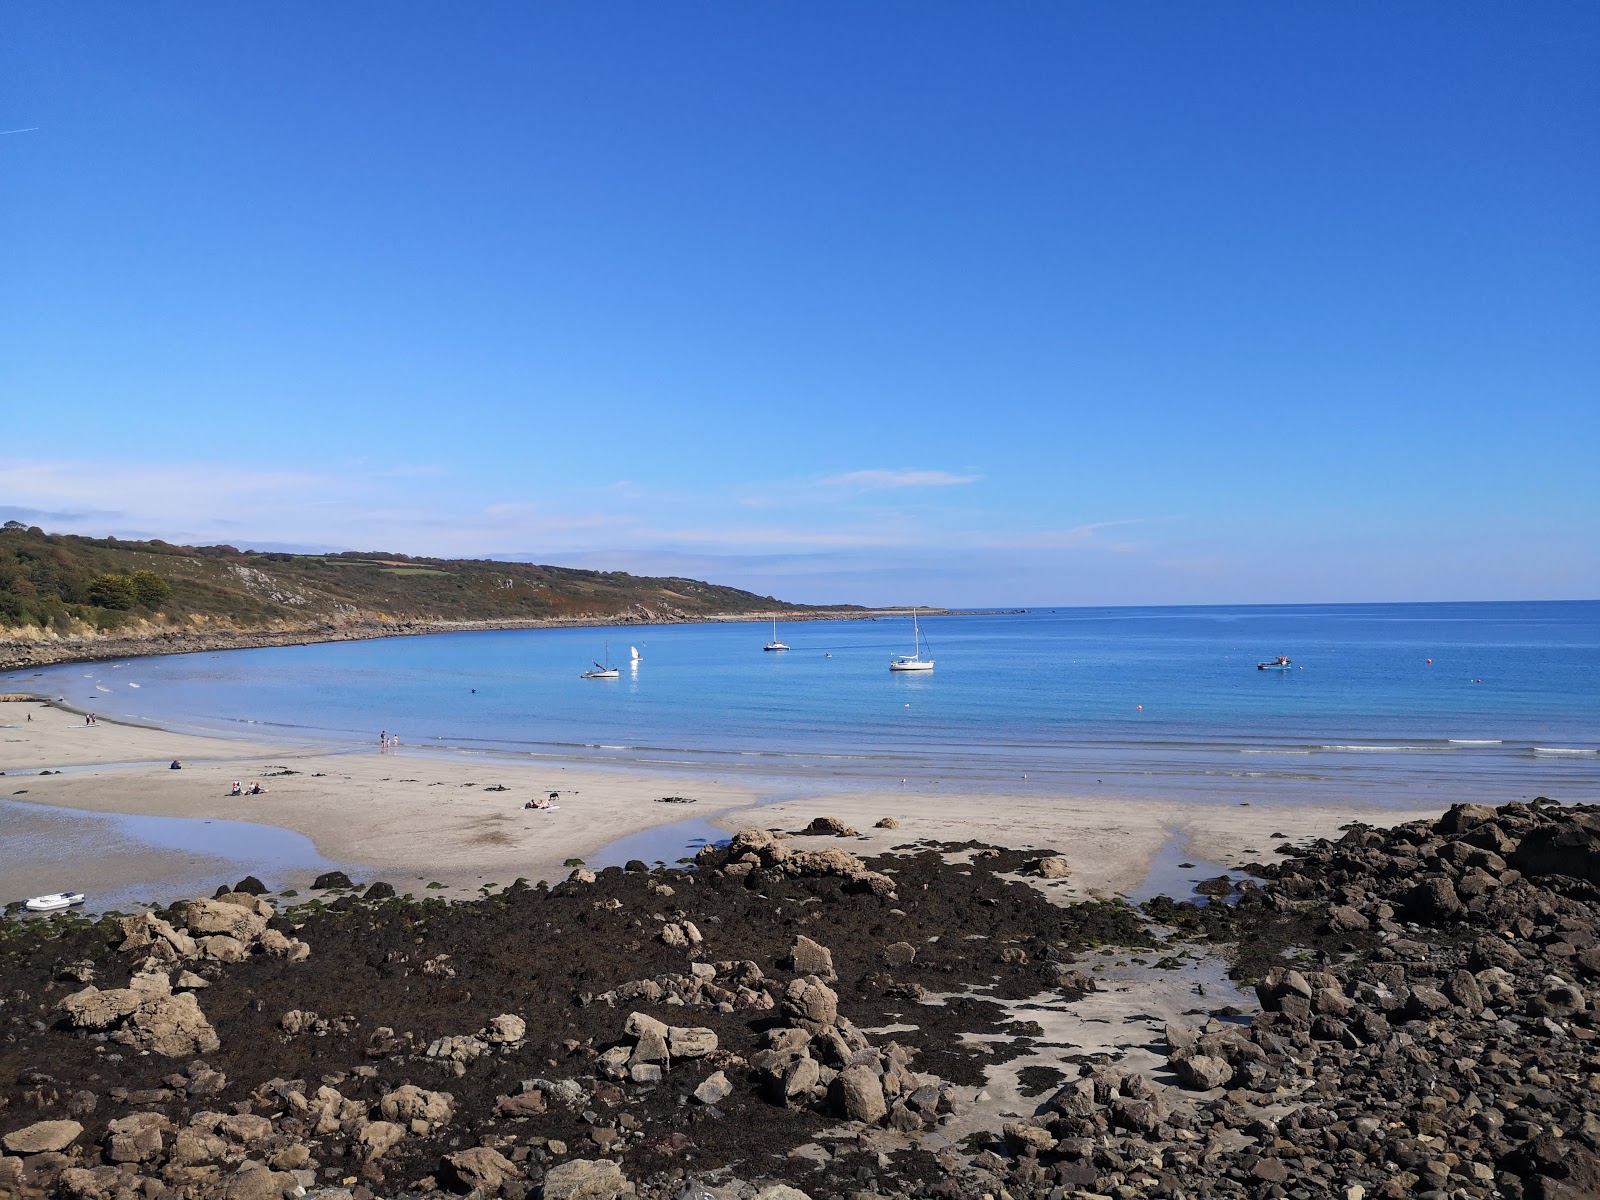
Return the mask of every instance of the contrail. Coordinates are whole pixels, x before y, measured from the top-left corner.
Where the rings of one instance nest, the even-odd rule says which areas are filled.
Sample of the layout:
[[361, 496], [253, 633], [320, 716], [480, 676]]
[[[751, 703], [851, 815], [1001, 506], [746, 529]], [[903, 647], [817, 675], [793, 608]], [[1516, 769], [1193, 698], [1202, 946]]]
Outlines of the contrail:
[[17, 129], [0, 131], [0, 136], [25, 132], [37, 131], [40, 127], [29, 127]]

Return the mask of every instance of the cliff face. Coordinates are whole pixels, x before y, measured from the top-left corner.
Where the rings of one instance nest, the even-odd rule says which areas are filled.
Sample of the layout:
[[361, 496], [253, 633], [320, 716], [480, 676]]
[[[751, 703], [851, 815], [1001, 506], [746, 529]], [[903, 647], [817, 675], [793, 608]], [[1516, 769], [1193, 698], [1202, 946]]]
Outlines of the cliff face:
[[801, 611], [791, 604], [704, 581], [482, 560], [427, 559], [395, 554], [290, 555], [244, 552], [228, 546], [190, 547], [47, 534], [13, 524], [0, 531], [0, 670], [61, 661], [445, 631], [622, 622], [674, 622], [740, 614]]

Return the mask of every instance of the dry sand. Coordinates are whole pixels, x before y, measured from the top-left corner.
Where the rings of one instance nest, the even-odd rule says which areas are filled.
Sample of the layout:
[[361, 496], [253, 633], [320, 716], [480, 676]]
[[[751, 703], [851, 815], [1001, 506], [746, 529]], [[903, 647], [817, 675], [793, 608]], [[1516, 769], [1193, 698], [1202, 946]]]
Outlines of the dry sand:
[[[863, 855], [921, 839], [1057, 849], [1072, 862], [1072, 878], [1049, 893], [1059, 899], [1137, 892], [1155, 864], [1189, 861], [1227, 866], [1272, 859], [1274, 847], [1286, 840], [1332, 835], [1351, 819], [1380, 825], [1434, 812], [1438, 809], [1197, 804], [1074, 796], [925, 793], [917, 791], [843, 793], [820, 781], [816, 797], [761, 806], [755, 789], [723, 783], [543, 761], [528, 765], [489, 756], [364, 748], [340, 752], [188, 735], [106, 722], [85, 727], [82, 716], [37, 702], [0, 703], [0, 770], [11, 773], [0, 799], [25, 787], [27, 802], [106, 812], [258, 822], [304, 834], [323, 857], [414, 891], [418, 880], [439, 880], [454, 889], [475, 889], [484, 882], [562, 877], [567, 859], [587, 858], [626, 835], [693, 816], [731, 831], [750, 824], [797, 831], [817, 815], [837, 816], [866, 836], [848, 847]], [[50, 878], [6, 851], [6, 830], [0, 829], [5, 898], [58, 887], [58, 863]], [[260, 797], [229, 797], [234, 780], [261, 780], [270, 792]], [[559, 812], [527, 811], [524, 802], [559, 790]], [[64, 766], [77, 768], [59, 776], [15, 775]], [[692, 795], [695, 805], [657, 803], [668, 795]], [[886, 815], [901, 822], [893, 831], [872, 827]], [[174, 756], [186, 764], [181, 772], [167, 768]]]

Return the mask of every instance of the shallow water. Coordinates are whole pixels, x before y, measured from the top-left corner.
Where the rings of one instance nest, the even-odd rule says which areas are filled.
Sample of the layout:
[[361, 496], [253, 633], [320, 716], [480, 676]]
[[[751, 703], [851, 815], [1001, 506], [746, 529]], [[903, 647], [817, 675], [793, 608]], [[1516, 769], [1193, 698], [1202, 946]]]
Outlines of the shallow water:
[[95, 812], [0, 799], [0, 904], [44, 892], [75, 890], [89, 894], [88, 912], [122, 909], [213, 892], [217, 886], [253, 873], [274, 891], [288, 886], [296, 878], [335, 869], [358, 870], [323, 858], [309, 839], [278, 827], [247, 822]]
[[[571, 759], [747, 780], [774, 793], [813, 789], [835, 776], [865, 786], [1088, 792], [1220, 801], [1516, 799], [1542, 793], [1572, 802], [1600, 796], [1600, 602], [1041, 610], [1028, 613], [930, 617], [921, 622], [939, 666], [930, 675], [891, 675], [887, 659], [912, 648], [909, 619], [779, 624], [789, 654], [762, 653], [770, 625], [722, 624], [455, 634], [80, 664], [0, 677], [0, 689], [44, 691], [105, 714], [197, 731], [237, 731], [324, 744], [370, 745], [382, 728], [415, 745], [544, 759]], [[612, 659], [626, 663], [631, 642], [644, 661], [614, 682], [578, 678], [609, 644]], [[1290, 672], [1258, 671], [1254, 663], [1283, 652], [1295, 661]]]

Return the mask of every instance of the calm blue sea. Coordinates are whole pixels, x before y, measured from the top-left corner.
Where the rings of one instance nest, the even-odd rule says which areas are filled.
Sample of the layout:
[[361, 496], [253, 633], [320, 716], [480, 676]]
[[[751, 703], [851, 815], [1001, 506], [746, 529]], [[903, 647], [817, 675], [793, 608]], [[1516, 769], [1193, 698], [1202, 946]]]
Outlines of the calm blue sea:
[[[271, 738], [372, 747], [381, 728], [399, 734], [407, 747], [600, 762], [745, 778], [775, 793], [822, 787], [825, 772], [877, 786], [907, 781], [978, 790], [1063, 790], [1220, 800], [1521, 798], [1543, 793], [1565, 801], [1600, 800], [1600, 602], [1071, 609], [924, 617], [922, 628], [938, 666], [930, 676], [891, 675], [888, 657], [911, 650], [910, 618], [779, 624], [789, 654], [763, 653], [770, 625], [726, 624], [474, 633], [79, 664], [0, 677], [0, 690], [38, 690], [101, 713], [176, 729], [246, 731]], [[608, 644], [623, 677], [611, 683], [578, 678]], [[1287, 673], [1256, 671], [1255, 662], [1282, 653], [1296, 665]], [[627, 667], [630, 644], [644, 656], [636, 672]]]

